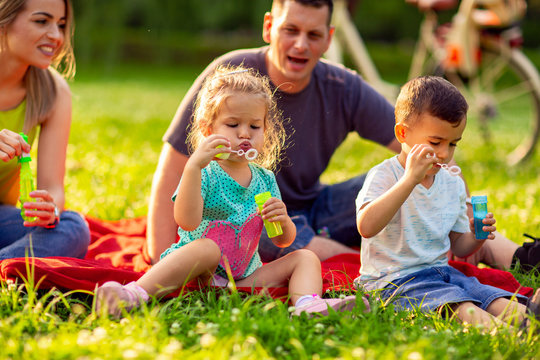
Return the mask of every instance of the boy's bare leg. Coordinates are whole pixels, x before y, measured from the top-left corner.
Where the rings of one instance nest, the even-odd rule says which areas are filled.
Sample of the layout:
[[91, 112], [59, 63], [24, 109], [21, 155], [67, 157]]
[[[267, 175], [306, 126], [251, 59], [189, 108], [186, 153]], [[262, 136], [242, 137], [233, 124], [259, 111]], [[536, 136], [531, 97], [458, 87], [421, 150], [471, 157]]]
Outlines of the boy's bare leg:
[[251, 275], [244, 279], [237, 281], [236, 285], [242, 287], [276, 287], [288, 285], [291, 303], [294, 304], [302, 295], [315, 294], [321, 295], [322, 291], [321, 264], [317, 256], [312, 252], [307, 250], [301, 249], [288, 254], [280, 258], [269, 263], [258, 269]]
[[194, 278], [201, 277], [205, 280], [209, 280], [218, 265], [221, 258], [221, 252], [217, 244], [212, 239], [198, 239], [185, 245], [169, 254], [157, 263], [137, 281], [137, 285], [141, 286], [149, 295], [163, 295], [171, 292]]
[[471, 302], [462, 302], [464, 303], [454, 304], [451, 308], [455, 313], [458, 319], [465, 323], [476, 325], [484, 325], [488, 329], [492, 329], [496, 327], [501, 325], [503, 321], [497, 318], [486, 311], [483, 310]]
[[527, 310], [526, 306], [517, 302], [516, 300], [511, 300], [504, 298], [498, 298], [492, 302], [487, 308], [486, 311], [491, 314], [495, 316], [499, 319], [514, 326], [518, 326], [522, 323], [525, 318]]

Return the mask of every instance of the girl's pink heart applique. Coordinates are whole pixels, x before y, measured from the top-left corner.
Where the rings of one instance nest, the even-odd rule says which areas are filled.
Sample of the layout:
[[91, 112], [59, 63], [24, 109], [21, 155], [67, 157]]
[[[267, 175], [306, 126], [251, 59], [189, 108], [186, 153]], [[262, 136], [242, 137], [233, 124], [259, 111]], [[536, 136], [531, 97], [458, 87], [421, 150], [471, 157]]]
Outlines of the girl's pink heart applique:
[[221, 250], [222, 258], [219, 264], [225, 269], [225, 264], [223, 258], [226, 255], [234, 279], [240, 278], [245, 272], [254, 254], [257, 250], [263, 225], [262, 217], [252, 214], [239, 228], [228, 222], [224, 221], [212, 221], [204, 232], [202, 237], [211, 239], [215, 241]]

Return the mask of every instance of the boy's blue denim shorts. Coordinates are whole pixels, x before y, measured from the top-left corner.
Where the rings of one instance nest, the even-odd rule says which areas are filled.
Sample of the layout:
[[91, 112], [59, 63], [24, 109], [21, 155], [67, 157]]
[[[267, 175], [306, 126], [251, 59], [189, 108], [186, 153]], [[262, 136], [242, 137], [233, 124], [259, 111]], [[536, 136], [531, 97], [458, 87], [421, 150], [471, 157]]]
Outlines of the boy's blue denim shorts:
[[509, 299], [515, 295], [517, 300], [523, 303], [527, 301], [526, 297], [518, 294], [514, 294], [498, 288], [482, 284], [474, 277], [468, 277], [459, 271], [449, 266], [439, 266], [425, 269], [403, 277], [393, 281], [381, 291], [380, 297], [385, 300], [393, 298], [389, 301], [397, 307], [405, 309], [420, 308], [425, 311], [434, 311], [446, 304], [467, 302], [468, 301], [472, 302], [485, 311], [491, 302], [502, 297]]
[[356, 209], [355, 200], [365, 180], [365, 175], [360, 175], [344, 182], [331, 185], [325, 185], [323, 189], [310, 207], [301, 210], [287, 211], [296, 227], [296, 239], [289, 247], [281, 248], [274, 245], [264, 230], [261, 235], [259, 247], [259, 253], [263, 262], [269, 262], [308, 245], [314, 236], [318, 235], [328, 237], [348, 246], [360, 246], [361, 239], [356, 226]]

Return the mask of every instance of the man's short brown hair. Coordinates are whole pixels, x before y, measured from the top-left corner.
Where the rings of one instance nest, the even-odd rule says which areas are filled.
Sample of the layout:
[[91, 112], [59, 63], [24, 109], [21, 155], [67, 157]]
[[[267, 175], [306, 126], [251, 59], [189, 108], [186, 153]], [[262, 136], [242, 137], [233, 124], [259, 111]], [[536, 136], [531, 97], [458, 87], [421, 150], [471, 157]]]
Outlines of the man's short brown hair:
[[333, 0], [274, 0], [272, 8], [275, 6], [282, 8], [284, 3], [288, 1], [295, 2], [299, 3], [304, 6], [308, 6], [317, 8], [321, 8], [327, 5], [329, 12], [328, 20], [327, 24], [330, 25], [331, 17], [332, 19], [333, 7]]

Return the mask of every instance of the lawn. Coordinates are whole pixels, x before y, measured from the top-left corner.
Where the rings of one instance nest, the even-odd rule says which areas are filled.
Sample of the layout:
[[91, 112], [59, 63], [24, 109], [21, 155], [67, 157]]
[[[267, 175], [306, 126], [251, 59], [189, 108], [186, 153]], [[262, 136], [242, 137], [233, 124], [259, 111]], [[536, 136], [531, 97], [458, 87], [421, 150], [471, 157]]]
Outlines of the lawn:
[[[283, 358], [290, 359], [344, 358], [351, 359], [539, 359], [540, 335], [518, 336], [511, 330], [503, 328], [494, 336], [486, 334], [479, 328], [465, 326], [437, 315], [395, 311], [392, 306], [384, 307], [375, 294], [371, 297], [372, 313], [363, 313], [359, 308], [348, 314], [333, 314], [324, 318], [290, 317], [290, 309], [282, 302], [256, 296], [247, 296], [225, 290], [194, 293], [165, 302], [153, 302], [118, 321], [91, 312], [92, 297], [84, 293], [34, 292], [31, 285], [2, 283], [0, 291], [0, 358], [21, 359], [241, 359]], [[66, 185], [68, 207], [99, 218], [112, 220], [146, 215], [152, 177], [162, 144], [161, 139], [182, 97], [202, 67], [175, 67], [125, 64], [114, 68], [90, 68], [81, 66], [72, 87], [73, 97], [73, 122], [68, 153]], [[488, 195], [490, 210], [494, 212], [500, 232], [520, 243], [524, 232], [540, 235], [540, 209], [537, 204], [540, 194], [540, 156], [538, 152], [526, 165], [509, 169], [496, 154], [497, 144], [484, 144], [478, 137], [474, 127], [470, 126], [455, 154], [473, 195]], [[327, 182], [341, 181], [365, 171], [391, 154], [387, 151], [351, 135], [335, 155], [324, 177]], [[525, 286], [540, 287], [540, 277], [516, 275]]]

